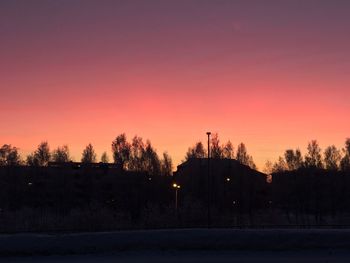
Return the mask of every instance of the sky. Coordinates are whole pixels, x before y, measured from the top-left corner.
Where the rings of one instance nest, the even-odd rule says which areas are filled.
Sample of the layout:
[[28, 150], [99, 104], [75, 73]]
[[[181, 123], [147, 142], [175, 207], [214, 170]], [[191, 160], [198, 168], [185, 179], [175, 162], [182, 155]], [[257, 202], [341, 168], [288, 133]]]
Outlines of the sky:
[[346, 137], [350, 137], [350, 1], [344, 0], [282, 0], [210, 0], [94, 0], [0, 0], [0, 145], [8, 143], [19, 148], [23, 157], [34, 150], [41, 141], [47, 140], [52, 149], [67, 143], [75, 160], [80, 160], [83, 149], [89, 143], [93, 144], [99, 157], [106, 150], [111, 158], [111, 142], [119, 134], [125, 132], [130, 140], [135, 134], [150, 140], [160, 155], [165, 150], [172, 156], [175, 166], [181, 162], [188, 148], [198, 141], [206, 142], [206, 131], [217, 132], [223, 143], [230, 139], [234, 145], [243, 142], [261, 170], [266, 160], [274, 161], [289, 148], [300, 148], [304, 155], [308, 141], [317, 138], [322, 148], [332, 144], [342, 148]]

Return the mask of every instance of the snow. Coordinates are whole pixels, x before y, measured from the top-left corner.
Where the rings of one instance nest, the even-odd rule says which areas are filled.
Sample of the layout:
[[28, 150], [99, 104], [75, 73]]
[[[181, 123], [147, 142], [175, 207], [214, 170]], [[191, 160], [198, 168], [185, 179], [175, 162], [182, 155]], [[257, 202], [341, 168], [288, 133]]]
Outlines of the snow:
[[126, 231], [114, 232], [90, 233], [68, 234], [22, 234], [0, 235], [0, 256], [22, 256], [55, 255], [94, 254], [123, 252], [138, 253], [143, 253], [146, 251], [162, 252], [173, 251], [183, 252], [190, 251], [237, 251], [254, 251], [258, 252], [269, 251], [292, 251], [325, 250], [325, 251], [350, 249], [350, 230], [346, 229], [337, 230], [325, 229], [265, 229], [261, 230], [257, 229], [244, 230], [232, 229], [175, 229], [171, 230]]

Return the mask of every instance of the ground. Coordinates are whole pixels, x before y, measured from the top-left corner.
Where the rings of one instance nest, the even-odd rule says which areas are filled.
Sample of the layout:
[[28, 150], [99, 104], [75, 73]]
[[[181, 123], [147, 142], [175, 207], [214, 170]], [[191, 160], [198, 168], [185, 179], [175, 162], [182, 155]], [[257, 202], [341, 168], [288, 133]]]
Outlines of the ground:
[[177, 252], [173, 251], [161, 252], [147, 252], [143, 251], [135, 252], [124, 252], [103, 254], [77, 255], [53, 256], [16, 257], [6, 258], [3, 262], [14, 263], [18, 263], [45, 262], [49, 263], [66, 262], [83, 262], [87, 263], [98, 262], [100, 263], [119, 262], [131, 263], [136, 262], [155, 263], [162, 262], [166, 263], [189, 262], [196, 262], [200, 263], [213, 262], [217, 263], [232, 262], [244, 262], [248, 263], [253, 262], [284, 262], [288, 263], [301, 262], [307, 262], [328, 263], [332, 262], [337, 263], [344, 262], [349, 262], [350, 256], [350, 251], [338, 251], [310, 250], [308, 251], [228, 251], [222, 251], [218, 252], [210, 251], [185, 251]]
[[350, 230], [310, 229], [274, 229], [266, 230], [256, 229], [252, 230], [216, 229], [176, 229], [172, 230], [124, 231], [116, 232], [67, 234], [30, 234], [0, 235], [0, 262], [46, 262], [50, 263], [59, 262], [137, 262], [267, 262], [350, 262]]

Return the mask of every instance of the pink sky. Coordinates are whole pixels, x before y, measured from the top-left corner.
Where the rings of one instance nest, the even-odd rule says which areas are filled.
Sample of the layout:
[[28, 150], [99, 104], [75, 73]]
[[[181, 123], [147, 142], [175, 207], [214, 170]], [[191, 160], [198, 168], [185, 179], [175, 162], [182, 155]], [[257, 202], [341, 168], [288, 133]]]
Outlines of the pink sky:
[[152, 141], [159, 154], [167, 150], [177, 165], [183, 159], [187, 148], [199, 140], [206, 141], [206, 131], [218, 132], [223, 143], [230, 138], [234, 145], [244, 141], [260, 169], [267, 159], [274, 160], [288, 148], [300, 148], [304, 154], [308, 140], [317, 139], [323, 148], [331, 144], [342, 147], [346, 137], [350, 137], [350, 50], [350, 19], [348, 15], [350, 3], [345, 1], [118, 1], [74, 1], [1, 1], [0, 6], [0, 144], [9, 143], [20, 148], [23, 157], [34, 149], [43, 140], [47, 140], [53, 149], [59, 145], [68, 144], [74, 159], [79, 160], [84, 146], [91, 142], [99, 155], [104, 151], [110, 152], [111, 140], [124, 131], [130, 139], [136, 134]]

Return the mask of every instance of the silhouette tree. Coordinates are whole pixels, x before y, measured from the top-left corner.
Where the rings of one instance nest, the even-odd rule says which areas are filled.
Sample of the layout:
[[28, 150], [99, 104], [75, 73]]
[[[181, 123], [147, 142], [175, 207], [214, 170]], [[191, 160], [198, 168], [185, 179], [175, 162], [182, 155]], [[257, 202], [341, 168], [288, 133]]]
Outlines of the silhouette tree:
[[242, 164], [243, 164], [247, 165], [249, 161], [249, 155], [247, 154], [247, 150], [245, 145], [244, 143], [240, 143], [237, 148], [236, 155], [236, 160]]
[[302, 166], [303, 162], [301, 153], [299, 149], [298, 149], [295, 151], [291, 149], [287, 149], [289, 150], [286, 150], [284, 155], [288, 169], [289, 170], [296, 170], [300, 168]]
[[135, 171], [142, 171], [145, 165], [144, 164], [144, 158], [145, 146], [141, 137], [135, 136], [134, 137], [132, 140], [130, 154], [129, 169]]
[[82, 154], [82, 157], [81, 162], [84, 163], [95, 163], [96, 161], [96, 154], [92, 145], [93, 144], [88, 144], [84, 150]]
[[185, 158], [187, 160], [193, 158], [205, 158], [206, 156], [206, 152], [204, 147], [202, 143], [203, 142], [197, 142], [194, 147], [190, 147], [187, 152]]
[[347, 155], [346, 155], [341, 159], [340, 166], [342, 171], [345, 171], [350, 170], [350, 157]]
[[250, 156], [247, 152], [247, 151], [246, 147], [244, 143], [240, 143], [237, 148], [236, 156], [236, 160], [240, 163], [248, 166], [253, 169], [256, 169], [256, 166], [253, 160], [252, 156]]
[[294, 163], [295, 169], [298, 169], [302, 167], [303, 165], [304, 164], [302, 155], [300, 149], [296, 149], [295, 152], [295, 158]]
[[220, 147], [220, 142], [219, 137], [217, 133], [214, 133], [211, 138], [211, 158], [218, 159], [224, 158], [223, 157], [223, 150], [221, 146]]
[[26, 156], [26, 160], [25, 163], [29, 166], [38, 166], [34, 157], [34, 153], [32, 153]]
[[347, 138], [345, 142], [345, 150], [348, 155], [350, 155], [350, 138]]
[[233, 146], [231, 142], [232, 141], [229, 141], [224, 145], [223, 150], [223, 158], [229, 159], [233, 159], [234, 157], [234, 151]]
[[4, 144], [0, 149], [0, 166], [16, 166], [21, 164], [22, 162], [17, 148], [7, 144]]
[[173, 167], [172, 160], [168, 153], [166, 152], [164, 152], [163, 155], [163, 159], [161, 161], [161, 175], [166, 176], [170, 176], [172, 175], [172, 171]]
[[341, 170], [344, 171], [350, 170], [350, 138], [347, 138], [345, 142], [345, 148], [343, 149], [344, 155], [344, 156], [341, 160], [340, 167], [341, 165]]
[[109, 158], [106, 152], [103, 152], [101, 156], [101, 162], [104, 163], [109, 163]]
[[294, 155], [294, 151], [291, 149], [287, 149], [285, 152], [284, 156], [285, 156], [286, 163], [289, 170], [295, 170], [294, 163], [295, 156]]
[[37, 149], [34, 153], [27, 156], [27, 164], [31, 166], [47, 166], [48, 164], [51, 159], [51, 155], [49, 146], [47, 141], [44, 141], [39, 144]]
[[112, 143], [112, 149], [114, 162], [119, 165], [123, 169], [127, 169], [130, 158], [130, 155], [131, 147], [127, 140], [125, 133], [118, 135], [114, 141]]
[[339, 166], [341, 160], [341, 156], [340, 151], [335, 147], [337, 146], [331, 145], [333, 146], [329, 146], [325, 149], [324, 156], [324, 161], [326, 169], [331, 170], [336, 170], [340, 167]]
[[272, 170], [273, 173], [276, 173], [286, 171], [288, 168], [287, 164], [284, 159], [285, 158], [279, 157], [277, 162], [274, 163]]
[[255, 170], [257, 170], [257, 167], [253, 160], [253, 158], [250, 154], [248, 157], [248, 164], [247, 165], [251, 168]]
[[70, 162], [71, 160], [69, 152], [69, 149], [67, 145], [65, 145], [61, 147], [57, 147], [57, 149], [53, 151], [52, 155], [52, 159], [54, 162], [63, 163]]
[[305, 157], [305, 165], [308, 167], [312, 167], [321, 168], [323, 167], [321, 153], [321, 148], [320, 148], [318, 143], [316, 140], [312, 140], [308, 145], [307, 148], [308, 152], [306, 156]]
[[161, 169], [160, 165], [160, 161], [156, 151], [152, 146], [150, 141], [148, 140], [147, 139], [145, 150], [143, 155], [144, 165], [143, 171], [145, 171], [149, 173], [150, 175], [154, 175], [155, 176], [160, 175]]
[[273, 163], [269, 160], [268, 159], [265, 163], [265, 165], [263, 171], [265, 174], [270, 175], [273, 171]]

